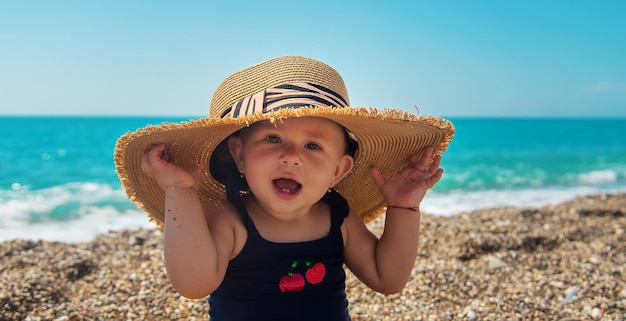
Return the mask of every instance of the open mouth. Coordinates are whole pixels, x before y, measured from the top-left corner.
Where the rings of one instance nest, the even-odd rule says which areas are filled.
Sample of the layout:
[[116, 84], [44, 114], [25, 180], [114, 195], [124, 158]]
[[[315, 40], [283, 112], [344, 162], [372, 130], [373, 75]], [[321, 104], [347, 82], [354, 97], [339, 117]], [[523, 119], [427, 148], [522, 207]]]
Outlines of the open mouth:
[[281, 192], [285, 193], [294, 194], [298, 192], [302, 187], [303, 186], [296, 181], [291, 179], [284, 178], [280, 178], [278, 179], [273, 180], [273, 183], [276, 189]]

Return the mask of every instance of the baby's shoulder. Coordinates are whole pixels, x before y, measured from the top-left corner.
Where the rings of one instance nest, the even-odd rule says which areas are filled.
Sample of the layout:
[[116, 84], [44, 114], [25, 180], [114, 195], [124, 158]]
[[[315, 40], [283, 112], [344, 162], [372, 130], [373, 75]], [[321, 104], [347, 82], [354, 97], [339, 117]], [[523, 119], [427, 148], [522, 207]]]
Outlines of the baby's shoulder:
[[230, 202], [226, 200], [221, 200], [213, 203], [205, 208], [205, 215], [208, 227], [216, 241], [222, 245], [229, 246], [230, 256], [231, 259], [235, 257], [241, 250], [247, 238], [247, 231], [235, 206]]
[[234, 226], [238, 225], [243, 226], [241, 219], [241, 217], [236, 208], [232, 203], [226, 200], [218, 200], [208, 205], [204, 210], [205, 217], [209, 226], [216, 224], [230, 224]]

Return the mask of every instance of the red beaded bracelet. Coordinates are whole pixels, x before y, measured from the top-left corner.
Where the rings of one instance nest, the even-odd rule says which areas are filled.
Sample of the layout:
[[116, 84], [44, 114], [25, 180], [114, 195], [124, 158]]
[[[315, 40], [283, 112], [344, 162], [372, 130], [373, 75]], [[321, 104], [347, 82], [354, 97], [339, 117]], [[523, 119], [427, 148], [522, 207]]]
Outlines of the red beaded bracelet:
[[409, 210], [415, 212], [417, 212], [419, 209], [416, 207], [402, 207], [398, 206], [388, 205], [387, 208], [393, 208]]

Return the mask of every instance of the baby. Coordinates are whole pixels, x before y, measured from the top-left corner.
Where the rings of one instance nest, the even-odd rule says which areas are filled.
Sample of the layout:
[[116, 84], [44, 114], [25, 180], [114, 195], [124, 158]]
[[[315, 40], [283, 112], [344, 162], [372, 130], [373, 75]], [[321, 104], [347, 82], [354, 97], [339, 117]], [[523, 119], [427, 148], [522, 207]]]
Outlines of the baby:
[[[454, 130], [450, 122], [437, 117], [420, 117], [392, 109], [382, 112], [350, 107], [342, 77], [326, 64], [305, 57], [287, 56], [273, 59], [242, 70], [225, 79], [213, 96], [209, 117], [184, 123], [152, 126], [127, 134], [118, 140], [115, 157], [118, 174], [130, 198], [141, 206], [163, 228], [165, 264], [173, 287], [182, 295], [191, 298], [209, 297], [210, 320], [350, 320], [345, 290], [344, 263], [366, 286], [385, 294], [400, 292], [408, 280], [417, 254], [420, 216], [419, 206], [427, 191], [441, 179], [440, 156], [451, 140]], [[369, 231], [364, 223], [385, 212], [385, 227], [380, 239]]]

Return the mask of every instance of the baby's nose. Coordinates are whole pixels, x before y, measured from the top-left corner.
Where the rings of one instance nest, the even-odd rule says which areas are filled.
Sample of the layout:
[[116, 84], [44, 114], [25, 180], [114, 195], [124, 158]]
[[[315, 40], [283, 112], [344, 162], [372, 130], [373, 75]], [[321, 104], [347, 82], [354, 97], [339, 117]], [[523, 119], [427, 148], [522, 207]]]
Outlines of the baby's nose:
[[282, 164], [287, 164], [300, 165], [301, 163], [301, 157], [296, 147], [290, 146], [291, 147], [286, 147], [284, 151], [281, 156], [280, 160]]

